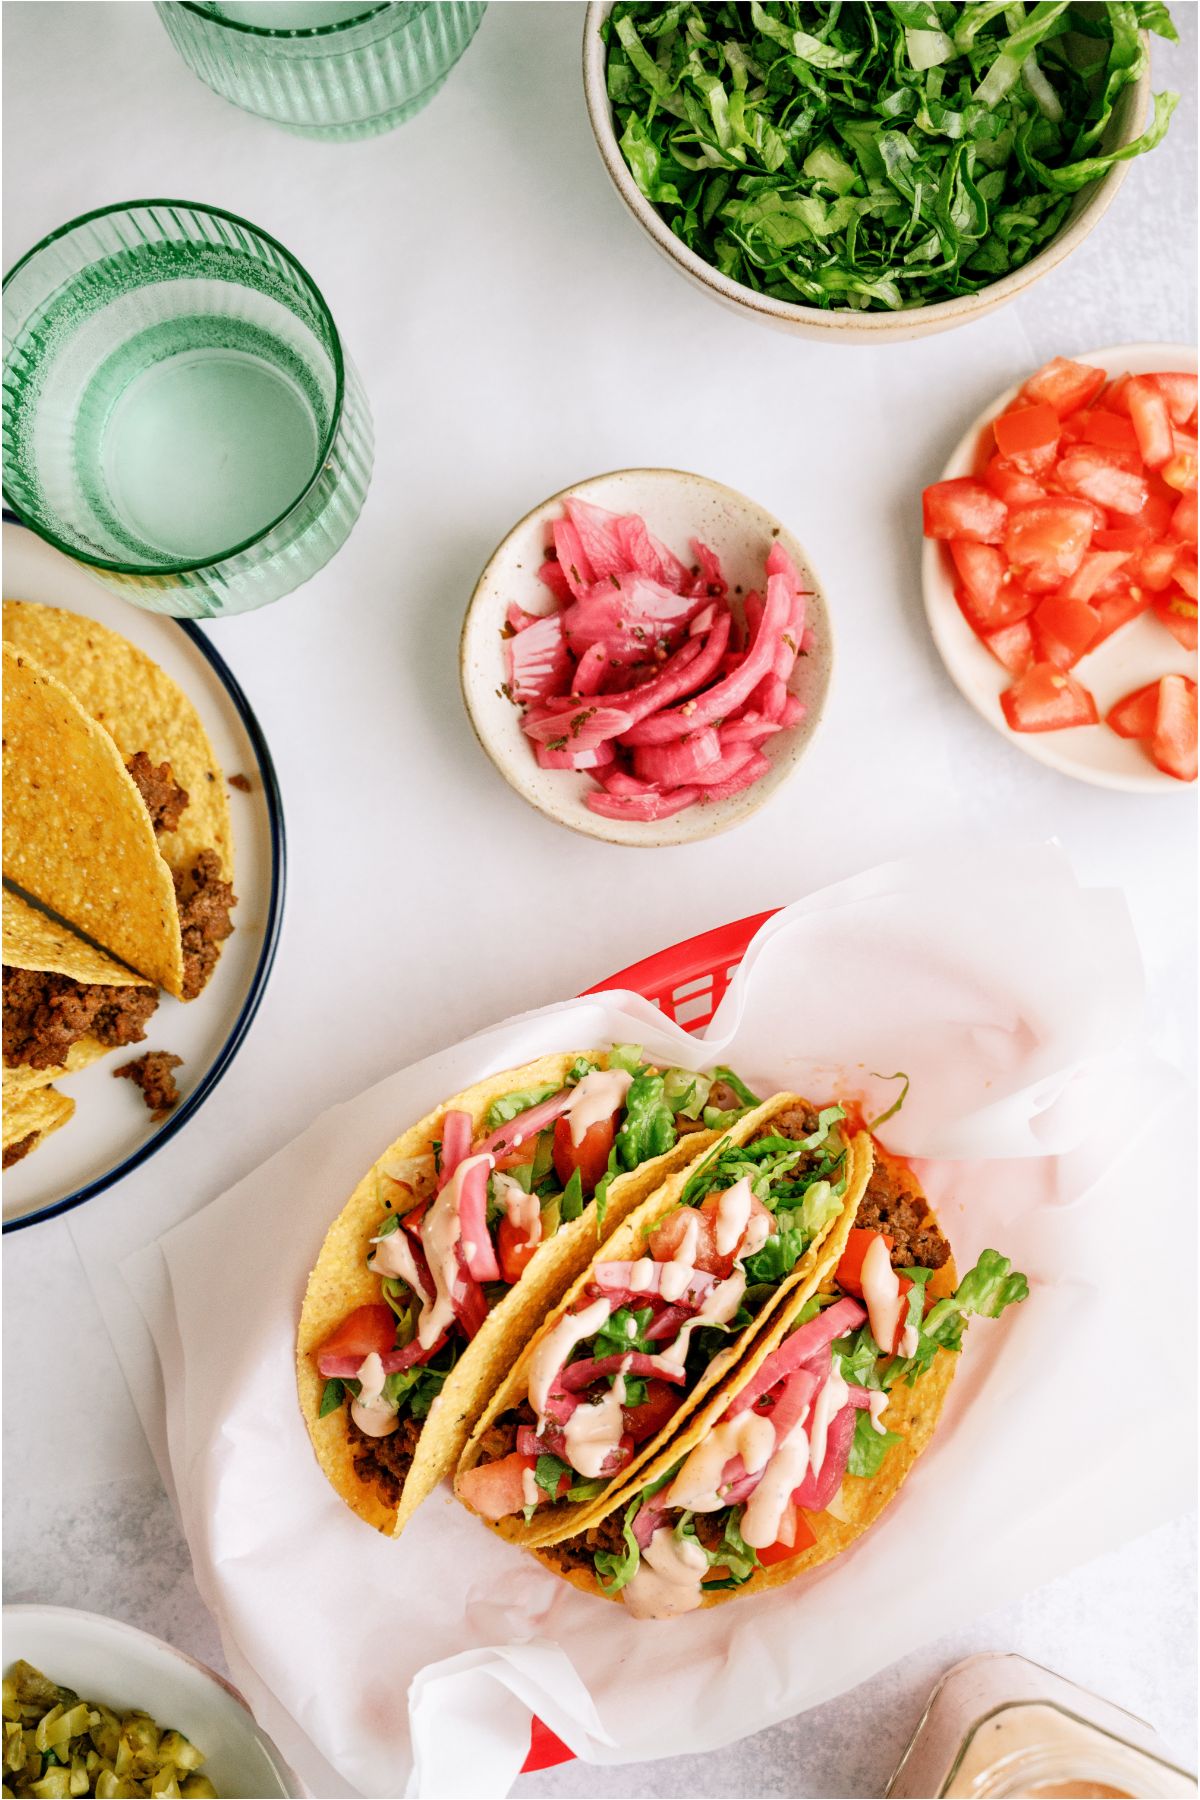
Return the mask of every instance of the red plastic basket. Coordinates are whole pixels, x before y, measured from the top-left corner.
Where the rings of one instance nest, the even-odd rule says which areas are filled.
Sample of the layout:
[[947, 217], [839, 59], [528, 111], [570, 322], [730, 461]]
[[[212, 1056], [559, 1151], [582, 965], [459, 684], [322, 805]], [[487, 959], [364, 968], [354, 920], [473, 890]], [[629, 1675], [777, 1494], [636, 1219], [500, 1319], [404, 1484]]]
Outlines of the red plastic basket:
[[[643, 995], [683, 1028], [696, 1033], [711, 1019], [754, 935], [778, 909], [769, 910], [713, 929], [630, 965], [583, 992], [590, 994], [613, 989], [628, 989]], [[532, 1718], [530, 1749], [521, 1772], [535, 1772], [572, 1760], [574, 1753], [537, 1717]]]

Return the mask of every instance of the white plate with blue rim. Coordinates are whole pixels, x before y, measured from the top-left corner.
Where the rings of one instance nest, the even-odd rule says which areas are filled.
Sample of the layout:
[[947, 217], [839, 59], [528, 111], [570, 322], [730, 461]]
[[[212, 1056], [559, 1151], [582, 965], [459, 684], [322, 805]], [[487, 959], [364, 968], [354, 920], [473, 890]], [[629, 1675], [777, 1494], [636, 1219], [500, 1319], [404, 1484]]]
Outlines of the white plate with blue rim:
[[[4, 528], [4, 595], [73, 611], [117, 631], [150, 655], [184, 690], [198, 710], [225, 776], [245, 780], [229, 790], [234, 852], [235, 928], [203, 993], [186, 1005], [163, 994], [143, 1042], [127, 1054], [117, 1051], [55, 1085], [76, 1102], [74, 1115], [30, 1154], [4, 1173], [3, 1228], [6, 1233], [78, 1207], [115, 1184], [188, 1126], [230, 1067], [261, 1001], [271, 969], [282, 920], [285, 880], [285, 841], [282, 805], [270, 752], [250, 704], [204, 627], [145, 611], [122, 600], [23, 527], [6, 521]], [[115, 1067], [146, 1050], [170, 1051], [184, 1059], [174, 1074], [182, 1097], [165, 1119], [156, 1123], [132, 1082], [112, 1079]]]

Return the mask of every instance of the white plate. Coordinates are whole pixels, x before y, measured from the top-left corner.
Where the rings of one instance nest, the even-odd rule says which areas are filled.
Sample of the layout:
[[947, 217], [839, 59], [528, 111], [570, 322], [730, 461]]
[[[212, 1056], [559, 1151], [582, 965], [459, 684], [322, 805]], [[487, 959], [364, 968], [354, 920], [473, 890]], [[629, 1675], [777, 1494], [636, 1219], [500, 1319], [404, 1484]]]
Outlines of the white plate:
[[[143, 649], [176, 680], [196, 706], [226, 776], [241, 772], [251, 781], [251, 792], [229, 791], [234, 846], [235, 928], [202, 995], [186, 1006], [163, 993], [143, 1045], [115, 1052], [56, 1085], [76, 1101], [75, 1115], [32, 1154], [4, 1174], [4, 1230], [67, 1210], [94, 1196], [144, 1160], [187, 1123], [227, 1069], [257, 1009], [270, 970], [282, 916], [284, 880], [283, 818], [272, 762], [252, 710], [203, 629], [125, 603], [22, 526], [4, 524], [4, 596], [46, 603], [82, 614], [116, 630]], [[113, 1068], [148, 1049], [168, 1050], [184, 1058], [176, 1076], [182, 1099], [167, 1119], [156, 1125], [133, 1083], [113, 1080]]]
[[306, 1792], [264, 1733], [257, 1727], [240, 1693], [215, 1673], [169, 1645], [123, 1622], [72, 1609], [16, 1604], [3, 1608], [3, 1659], [5, 1673], [18, 1658], [26, 1660], [57, 1684], [75, 1689], [82, 1700], [101, 1703], [116, 1711], [146, 1711], [161, 1727], [177, 1729], [205, 1755], [203, 1770], [223, 1800], [251, 1797], [303, 1796]]
[[[460, 651], [462, 689], [468, 712], [481, 745], [506, 780], [522, 797], [553, 820], [586, 835], [624, 845], [655, 847], [695, 842], [734, 827], [755, 812], [794, 772], [820, 721], [832, 675], [833, 647], [829, 613], [823, 591], [800, 542], [761, 506], [734, 490], [700, 475], [666, 469], [630, 469], [592, 477], [551, 496], [517, 524], [496, 550], [477, 583], [464, 623]], [[521, 710], [502, 692], [507, 679], [503, 649], [506, 608], [512, 601], [539, 615], [553, 610], [552, 598], [538, 578], [548, 522], [561, 516], [567, 494], [617, 512], [643, 514], [651, 532], [690, 565], [690, 538], [701, 538], [718, 556], [732, 596], [764, 585], [764, 562], [776, 538], [788, 549], [809, 595], [806, 618], [816, 637], [812, 651], [797, 660], [789, 686], [807, 707], [800, 723], [767, 739], [762, 748], [772, 767], [757, 783], [728, 800], [699, 804], [655, 823], [608, 819], [588, 810], [583, 795], [597, 786], [586, 773], [541, 769], [520, 726]]]
[[[1132, 792], [1194, 791], [1191, 786], [1157, 770], [1141, 741], [1122, 739], [1104, 723], [1036, 734], [1011, 732], [1001, 710], [1000, 697], [1014, 679], [980, 642], [957, 606], [953, 577], [939, 541], [924, 541], [922, 574], [925, 608], [935, 644], [957, 688], [983, 718], [1023, 752], [1048, 767], [1091, 784]], [[1196, 659], [1148, 612], [1113, 634], [1096, 651], [1084, 656], [1072, 672], [1093, 693], [1101, 719], [1120, 697], [1166, 674], [1196, 675]], [[1196, 349], [1176, 344], [1139, 344], [1109, 348], [1070, 359], [1105, 368], [1111, 378], [1123, 372], [1143, 374], [1172, 369], [1196, 371]], [[1018, 393], [1020, 382], [996, 398], [964, 433], [939, 480], [971, 474], [979, 433]]]

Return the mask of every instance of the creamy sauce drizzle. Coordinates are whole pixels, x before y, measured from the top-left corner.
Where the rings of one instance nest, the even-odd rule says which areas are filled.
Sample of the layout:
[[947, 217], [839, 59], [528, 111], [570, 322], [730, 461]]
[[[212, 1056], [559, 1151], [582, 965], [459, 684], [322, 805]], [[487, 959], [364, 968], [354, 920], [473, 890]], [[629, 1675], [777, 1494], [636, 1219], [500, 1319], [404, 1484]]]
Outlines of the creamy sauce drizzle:
[[618, 1446], [624, 1427], [622, 1408], [625, 1397], [624, 1375], [619, 1374], [612, 1387], [598, 1402], [580, 1404], [574, 1411], [565, 1426], [563, 1435], [567, 1460], [584, 1478], [593, 1479], [599, 1477], [606, 1459]]
[[892, 1266], [888, 1248], [882, 1236], [875, 1236], [862, 1261], [861, 1282], [864, 1302], [867, 1309], [872, 1337], [885, 1355], [891, 1353], [903, 1308], [898, 1275]]
[[695, 1259], [699, 1245], [700, 1223], [698, 1215], [689, 1208], [686, 1212], [683, 1235], [671, 1259], [662, 1265], [659, 1279], [661, 1296], [669, 1303], [677, 1302], [687, 1290], [696, 1272]]
[[794, 1515], [790, 1514], [791, 1495], [804, 1478], [808, 1464], [810, 1445], [803, 1423], [797, 1423], [772, 1457], [759, 1483], [744, 1507], [741, 1529], [745, 1542], [755, 1548], [765, 1548], [779, 1540], [784, 1514], [788, 1510], [794, 1537]]
[[721, 1194], [717, 1202], [715, 1237], [717, 1253], [722, 1256], [730, 1255], [738, 1245], [744, 1234], [751, 1215], [753, 1196], [749, 1178], [744, 1176], [732, 1187]]
[[361, 1393], [351, 1401], [351, 1416], [362, 1431], [369, 1436], [378, 1437], [389, 1435], [398, 1425], [398, 1410], [382, 1399], [385, 1377], [380, 1356], [372, 1350], [364, 1359], [357, 1372]]
[[882, 1391], [872, 1391], [869, 1397], [868, 1408], [873, 1428], [880, 1434], [886, 1434], [887, 1428], [882, 1422], [881, 1416], [889, 1403], [889, 1395]]
[[427, 1298], [428, 1292], [426, 1284], [418, 1269], [413, 1249], [407, 1233], [402, 1226], [395, 1231], [370, 1241], [377, 1247], [367, 1266], [370, 1271], [381, 1276], [403, 1280], [418, 1297]]
[[669, 1505], [692, 1511], [715, 1511], [728, 1504], [718, 1493], [725, 1465], [732, 1459], [740, 1455], [748, 1474], [757, 1472], [766, 1466], [775, 1448], [775, 1430], [769, 1418], [748, 1410], [732, 1418], [718, 1423], [689, 1454], [667, 1492], [666, 1499]]
[[435, 1295], [422, 1306], [416, 1337], [423, 1349], [430, 1349], [454, 1317], [452, 1294], [460, 1273], [456, 1251], [461, 1237], [461, 1223], [458, 1210], [462, 1184], [466, 1173], [481, 1161], [491, 1168], [494, 1159], [484, 1154], [464, 1158], [435, 1200], [423, 1222], [422, 1241], [435, 1287]]
[[702, 1326], [727, 1323], [739, 1309], [747, 1284], [744, 1272], [739, 1266], [728, 1279], [715, 1285], [706, 1296], [698, 1313], [683, 1324], [675, 1341], [662, 1356], [662, 1363], [673, 1370], [684, 1370], [692, 1332]]
[[543, 1415], [553, 1381], [566, 1362], [576, 1345], [599, 1330], [610, 1315], [610, 1301], [602, 1297], [580, 1312], [565, 1314], [551, 1330], [536, 1349], [531, 1360], [528, 1383], [528, 1399], [539, 1418]]
[[688, 1538], [677, 1539], [669, 1527], [659, 1527], [654, 1533], [648, 1546], [642, 1550], [638, 1569], [623, 1591], [626, 1607], [638, 1619], [667, 1619], [696, 1609], [702, 1602], [701, 1578], [707, 1571], [707, 1558], [698, 1542]]
[[526, 1468], [522, 1475], [522, 1487], [523, 1499], [525, 1506], [536, 1506], [542, 1498], [542, 1491], [537, 1485], [534, 1469]]
[[819, 1474], [825, 1459], [829, 1424], [846, 1403], [849, 1396], [848, 1386], [835, 1366], [817, 1396], [812, 1412], [810, 1439], [811, 1447], [810, 1466], [814, 1474]]
[[632, 1081], [632, 1076], [621, 1068], [588, 1073], [576, 1086], [572, 1100], [566, 1111], [573, 1147], [579, 1148], [591, 1127], [608, 1119], [624, 1102]]
[[510, 1224], [522, 1233], [528, 1243], [533, 1244], [540, 1242], [543, 1234], [540, 1205], [536, 1194], [526, 1193], [517, 1180], [502, 1171], [496, 1171], [492, 1177], [494, 1193]]

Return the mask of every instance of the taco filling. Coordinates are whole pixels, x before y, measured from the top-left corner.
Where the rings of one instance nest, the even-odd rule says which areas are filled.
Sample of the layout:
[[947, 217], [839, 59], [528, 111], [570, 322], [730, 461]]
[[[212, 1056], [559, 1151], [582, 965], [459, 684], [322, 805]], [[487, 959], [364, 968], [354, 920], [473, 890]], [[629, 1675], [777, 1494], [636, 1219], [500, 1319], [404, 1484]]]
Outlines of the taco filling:
[[66, 1063], [70, 1050], [81, 1039], [91, 1035], [107, 1048], [124, 1047], [144, 1040], [146, 1024], [159, 1003], [157, 989], [146, 986], [114, 986], [86, 983], [63, 974], [5, 966], [3, 970], [3, 1057], [6, 1068], [25, 1067], [37, 1070], [56, 1069]]
[[596, 1499], [669, 1428], [674, 1417], [710, 1373], [713, 1365], [774, 1302], [803, 1256], [844, 1208], [852, 1149], [839, 1105], [819, 1110], [803, 1102], [778, 1112], [744, 1144], [721, 1140], [688, 1176], [677, 1201], [645, 1229], [644, 1254], [632, 1260], [597, 1260], [567, 1311], [538, 1340], [529, 1362], [525, 1397], [494, 1418], [480, 1435], [478, 1461], [458, 1474], [457, 1491], [467, 1504], [493, 1522], [517, 1513], [553, 1525], [556, 1513]]
[[520, 1280], [540, 1249], [593, 1205], [600, 1232], [612, 1182], [672, 1150], [686, 1133], [721, 1129], [757, 1101], [730, 1070], [710, 1076], [648, 1064], [637, 1046], [615, 1046], [605, 1066], [585, 1055], [575, 1059], [562, 1083], [503, 1092], [491, 1102], [478, 1128], [468, 1111], [451, 1109], [442, 1116], [440, 1137], [428, 1154], [409, 1158], [403, 1170], [376, 1175], [380, 1214], [370, 1238], [366, 1267], [379, 1281], [380, 1300], [352, 1310], [312, 1353], [323, 1382], [318, 1415], [321, 1419], [343, 1407], [355, 1472], [389, 1508], [398, 1506], [427, 1419], [452, 1371], [489, 1316]]
[[[906, 1438], [888, 1423], [907, 1423], [910, 1407], [895, 1398], [922, 1382], [941, 1353], [957, 1354], [970, 1316], [994, 1317], [1028, 1295], [1028, 1282], [996, 1250], [985, 1250], [972, 1270], [938, 1300], [926, 1294], [930, 1283], [949, 1260], [949, 1248], [916, 1187], [900, 1166], [884, 1164], [858, 1209], [859, 1223], [851, 1229], [829, 1286], [806, 1299], [779, 1344], [764, 1357], [699, 1440], [623, 1505], [577, 1536], [538, 1551], [559, 1573], [591, 1576], [600, 1592], [622, 1600], [635, 1618], [667, 1618], [696, 1609], [709, 1597], [743, 1589], [764, 1571], [814, 1551], [825, 1520], [849, 1519], [838, 1502], [846, 1476], [872, 1481]], [[896, 1235], [876, 1227], [880, 1212], [896, 1219]], [[879, 1509], [868, 1503], [859, 1509], [865, 1525]]]

